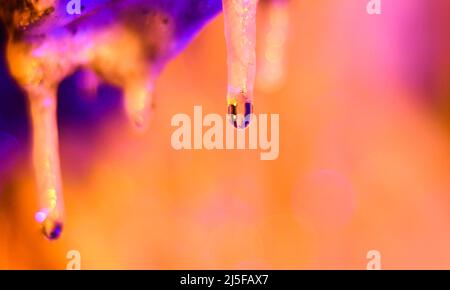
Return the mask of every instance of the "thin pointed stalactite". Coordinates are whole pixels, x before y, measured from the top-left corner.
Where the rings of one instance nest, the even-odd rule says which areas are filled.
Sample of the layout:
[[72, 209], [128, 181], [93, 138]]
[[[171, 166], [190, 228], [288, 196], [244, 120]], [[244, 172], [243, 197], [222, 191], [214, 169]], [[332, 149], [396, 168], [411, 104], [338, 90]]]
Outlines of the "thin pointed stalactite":
[[286, 43], [289, 31], [289, 9], [288, 0], [271, 0], [269, 1], [261, 1], [261, 10], [262, 24], [261, 28], [262, 32], [261, 46], [258, 57], [257, 88], [265, 92], [273, 92], [279, 89], [283, 84], [285, 80], [285, 67]]
[[33, 133], [33, 152], [34, 166], [37, 185], [39, 205], [40, 207], [35, 216], [36, 220], [42, 225], [42, 230], [45, 236], [50, 239], [57, 239], [62, 233], [64, 209], [62, 191], [62, 185], [60, 169], [58, 141], [58, 132], [56, 110], [57, 102], [56, 91], [49, 90], [39, 87], [29, 91], [29, 97], [31, 109]]
[[149, 118], [151, 111], [151, 107], [153, 88], [153, 84], [151, 83], [148, 85], [130, 85], [125, 87], [124, 101], [125, 103], [125, 110], [133, 128], [138, 131], [142, 132], [146, 130], [148, 126]]
[[227, 101], [229, 118], [232, 124], [237, 128], [245, 128], [249, 125], [253, 109], [253, 100], [255, 79], [256, 67], [256, 13], [258, 0], [223, 0], [223, 9], [225, 21], [225, 32], [227, 45], [228, 61], [228, 86]]

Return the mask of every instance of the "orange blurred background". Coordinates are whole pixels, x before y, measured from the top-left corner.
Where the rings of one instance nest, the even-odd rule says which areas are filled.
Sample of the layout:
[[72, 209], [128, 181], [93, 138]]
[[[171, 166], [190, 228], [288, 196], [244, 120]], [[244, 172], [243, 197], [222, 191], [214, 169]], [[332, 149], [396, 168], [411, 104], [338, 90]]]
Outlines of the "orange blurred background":
[[78, 250], [81, 254], [81, 268], [89, 269], [365, 269], [368, 262], [366, 255], [369, 250], [379, 250], [383, 269], [450, 268], [450, 122], [449, 1], [395, 0], [383, 1], [382, 15], [367, 15], [365, 0], [290, 1], [290, 28], [287, 49], [286, 83], [281, 90], [270, 94], [257, 90], [255, 100], [255, 113], [280, 114], [280, 154], [278, 160], [261, 162], [258, 151], [220, 150], [174, 150], [170, 144], [172, 116], [179, 113], [193, 114], [193, 105], [203, 105], [203, 113], [226, 113], [226, 53], [222, 16], [217, 17], [182, 54], [169, 64], [156, 85], [155, 107], [149, 130], [143, 135], [134, 134], [122, 112], [98, 119], [101, 125], [94, 136], [82, 134], [84, 129], [61, 125], [60, 142], [67, 221], [61, 239], [52, 243], [39, 234], [39, 226], [32, 218], [36, 209], [35, 185], [29, 154], [23, 154], [0, 191], [0, 269], [66, 269], [68, 250]]

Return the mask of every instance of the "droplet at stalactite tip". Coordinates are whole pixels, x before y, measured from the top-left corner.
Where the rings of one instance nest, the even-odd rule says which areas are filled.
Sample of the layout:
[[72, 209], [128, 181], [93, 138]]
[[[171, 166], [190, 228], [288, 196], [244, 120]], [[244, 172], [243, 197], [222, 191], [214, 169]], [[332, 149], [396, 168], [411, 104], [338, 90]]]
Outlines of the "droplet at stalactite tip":
[[[245, 94], [243, 91], [238, 97], [238, 100], [231, 98], [228, 99], [228, 116], [229, 120], [234, 127], [240, 129], [244, 129], [248, 127], [251, 121], [252, 116], [253, 112], [253, 103], [250, 101], [246, 101]], [[244, 109], [243, 113], [238, 112], [238, 108], [240, 109]]]
[[43, 234], [50, 240], [55, 240], [61, 236], [63, 225], [63, 209], [62, 186], [59, 160], [58, 137], [58, 131], [56, 118], [56, 92], [42, 88], [34, 88], [29, 90], [29, 96], [31, 108], [33, 131], [33, 150], [34, 166], [37, 184], [37, 192], [40, 209], [35, 216], [36, 221], [41, 224]]
[[151, 112], [151, 105], [153, 88], [153, 84], [149, 85], [129, 86], [125, 88], [125, 109], [132, 126], [136, 131], [141, 133], [145, 132], [148, 126]]
[[[237, 128], [246, 128], [250, 123], [253, 110], [253, 97], [256, 69], [256, 13], [258, 0], [223, 0], [223, 7], [225, 22], [225, 31], [227, 47], [228, 61], [228, 88], [227, 99], [229, 119], [233, 126]], [[243, 118], [237, 117], [242, 114]]]

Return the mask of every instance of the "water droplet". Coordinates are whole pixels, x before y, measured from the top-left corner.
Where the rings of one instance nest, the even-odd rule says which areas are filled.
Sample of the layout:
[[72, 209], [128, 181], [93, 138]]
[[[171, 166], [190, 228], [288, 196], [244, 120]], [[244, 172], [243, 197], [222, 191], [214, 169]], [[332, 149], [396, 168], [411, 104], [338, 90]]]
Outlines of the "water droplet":
[[251, 121], [252, 116], [253, 112], [253, 105], [251, 101], [246, 101], [244, 97], [240, 97], [238, 102], [234, 100], [228, 103], [228, 119], [231, 124], [236, 128], [240, 129], [244, 129], [248, 127]]
[[43, 233], [47, 238], [51, 240], [55, 240], [59, 238], [62, 232], [63, 226], [62, 222], [53, 220], [54, 219], [48, 218], [42, 223], [42, 229]]
[[137, 130], [141, 132], [145, 132], [149, 124], [149, 120], [150, 110], [149, 108], [145, 108], [145, 109], [140, 111], [136, 111], [132, 117], [131, 116], [131, 120], [133, 123], [133, 127]]

